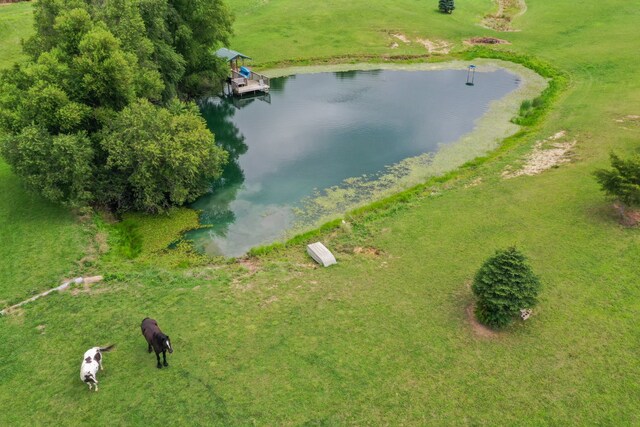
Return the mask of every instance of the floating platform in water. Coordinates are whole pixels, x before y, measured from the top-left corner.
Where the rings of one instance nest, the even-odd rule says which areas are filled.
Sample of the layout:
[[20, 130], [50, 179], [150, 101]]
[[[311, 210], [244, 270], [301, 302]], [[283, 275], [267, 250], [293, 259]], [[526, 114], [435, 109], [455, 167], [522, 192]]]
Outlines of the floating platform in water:
[[337, 262], [333, 254], [320, 242], [318, 242], [311, 244], [307, 245], [307, 253], [317, 262], [325, 267], [332, 265], [337, 263]]

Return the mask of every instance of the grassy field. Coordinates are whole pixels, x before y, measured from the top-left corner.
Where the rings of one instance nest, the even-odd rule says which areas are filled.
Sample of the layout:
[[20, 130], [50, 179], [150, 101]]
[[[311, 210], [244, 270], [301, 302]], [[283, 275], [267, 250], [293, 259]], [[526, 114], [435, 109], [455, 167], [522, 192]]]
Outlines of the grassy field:
[[24, 2], [10, 5], [0, 5], [0, 33], [2, 37], [0, 40], [0, 68], [6, 68], [12, 65], [13, 63], [22, 59], [21, 46], [21, 39], [27, 38], [33, 32], [31, 24], [32, 20], [32, 7], [31, 3]]
[[0, 247], [0, 258], [2, 265], [0, 272], [0, 301], [3, 307], [23, 300], [35, 293], [57, 286], [62, 277], [69, 277], [80, 270], [77, 262], [83, 257], [89, 244], [90, 230], [78, 223], [74, 216], [65, 209], [47, 203], [36, 195], [26, 192], [17, 177], [11, 173], [8, 166], [0, 160]]
[[[544, 120], [492, 158], [452, 180], [417, 191], [408, 201], [391, 203], [382, 209], [346, 218], [349, 224], [321, 238], [335, 252], [340, 263], [328, 269], [316, 268], [299, 245], [237, 263], [178, 269], [126, 260], [110, 254], [93, 263], [90, 270], [107, 275], [104, 283], [47, 297], [0, 321], [0, 408], [0, 425], [154, 424], [243, 425], [640, 425], [640, 331], [637, 320], [640, 310], [640, 230], [621, 227], [590, 173], [607, 164], [610, 149], [626, 155], [639, 149], [640, 123], [626, 116], [640, 114], [640, 74], [635, 61], [640, 44], [635, 32], [640, 12], [631, 2], [608, 0], [580, 4], [547, 0], [528, 1], [526, 13], [513, 22], [519, 32], [495, 33], [476, 24], [496, 7], [489, 1], [458, 2], [453, 16], [438, 15], [426, 1], [301, 3], [291, 0], [228, 2], [237, 15], [236, 34], [231, 47], [254, 57], [258, 65], [333, 61], [340, 57], [424, 54], [424, 47], [414, 42], [391, 49], [393, 32], [416, 38], [445, 39], [457, 53], [463, 49], [463, 38], [489, 34], [512, 42], [497, 48], [537, 57], [568, 73], [571, 81]], [[529, 322], [517, 324], [491, 339], [475, 335], [465, 313], [472, 299], [468, 284], [483, 261], [496, 249], [517, 243], [544, 284], [540, 305]], [[75, 264], [85, 231], [66, 212], [29, 198], [31, 205], [3, 226], [2, 289], [7, 300], [25, 293], [20, 283], [36, 274], [6, 267], [5, 256], [28, 257], [31, 231], [12, 224], [39, 224], [41, 238], [50, 246], [68, 226], [72, 249], [38, 262], [46, 278], [60, 277]], [[532, 177], [501, 179], [506, 166], [517, 167], [536, 141], [562, 130], [577, 141], [573, 162]], [[168, 369], [157, 370], [138, 328], [145, 316], [156, 318], [175, 346]], [[115, 342], [117, 350], [106, 355], [98, 393], [89, 393], [78, 378], [79, 358], [88, 347]], [[5, 167], [0, 170], [1, 212], [11, 212], [28, 197]], [[39, 216], [40, 222], [26, 220], [29, 212]], [[45, 221], [55, 211], [60, 220]]]

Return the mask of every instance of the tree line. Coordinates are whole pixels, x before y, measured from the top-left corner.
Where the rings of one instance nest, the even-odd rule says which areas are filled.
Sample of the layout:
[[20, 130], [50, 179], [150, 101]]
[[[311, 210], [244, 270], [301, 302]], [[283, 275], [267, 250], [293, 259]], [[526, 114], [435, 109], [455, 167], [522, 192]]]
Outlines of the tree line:
[[117, 211], [133, 210], [156, 212], [191, 201], [208, 190], [212, 179], [219, 177], [229, 155], [218, 147], [194, 103], [186, 101], [216, 88], [226, 75], [226, 64], [212, 53], [215, 46], [228, 43], [232, 24], [232, 15], [222, 0], [40, 0], [34, 4], [35, 35], [22, 43], [28, 60], [0, 73], [0, 153], [27, 185], [50, 200], [73, 206], [101, 205]]

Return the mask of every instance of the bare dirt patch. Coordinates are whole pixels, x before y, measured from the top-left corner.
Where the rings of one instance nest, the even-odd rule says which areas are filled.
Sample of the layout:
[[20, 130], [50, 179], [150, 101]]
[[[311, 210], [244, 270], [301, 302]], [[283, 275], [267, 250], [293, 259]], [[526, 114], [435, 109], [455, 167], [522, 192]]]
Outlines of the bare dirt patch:
[[620, 124], [623, 129], [630, 130], [634, 130], [640, 127], [640, 115], [633, 114], [629, 114], [617, 119], [614, 119], [615, 122]]
[[245, 292], [253, 290], [255, 286], [254, 283], [250, 282], [244, 282], [239, 278], [234, 278], [231, 283], [231, 288], [240, 291]]
[[[425, 47], [429, 55], [436, 54], [447, 54], [451, 51], [452, 44], [444, 40], [433, 40], [420, 38], [416, 38], [415, 42]], [[411, 44], [412, 40], [404, 34], [398, 33], [390, 33], [391, 36], [405, 44]], [[394, 42], [390, 45], [391, 49], [395, 49], [399, 47], [398, 42]]]
[[255, 258], [248, 257], [244, 257], [237, 260], [238, 265], [242, 266], [246, 270], [238, 275], [232, 279], [231, 286], [234, 289], [244, 292], [250, 291], [255, 287], [254, 283], [250, 279], [261, 269], [260, 262]]
[[577, 142], [576, 140], [566, 141], [566, 131], [560, 131], [552, 136], [541, 141], [537, 141], [532, 152], [527, 157], [524, 165], [521, 169], [514, 171], [509, 166], [502, 172], [502, 177], [506, 179], [513, 178], [523, 175], [527, 175], [531, 176], [539, 174], [544, 171], [557, 166], [571, 161], [572, 150]]
[[483, 181], [481, 177], [477, 177], [479, 178], [476, 178], [472, 181], [464, 185], [464, 188], [472, 188], [477, 186], [481, 184]]
[[80, 283], [75, 282], [75, 285], [81, 284], [82, 286], [73, 286], [70, 291], [71, 295], [76, 296], [80, 294], [97, 293], [103, 293], [108, 291], [108, 288], [104, 287], [98, 288], [94, 288], [93, 285], [102, 281], [104, 276], [92, 276], [83, 278]]
[[264, 302], [260, 305], [264, 308], [278, 301], [279, 299], [276, 295], [272, 296], [263, 301]]
[[15, 306], [3, 310], [2, 315], [7, 316], [17, 317], [21, 317], [24, 316], [25, 312], [24, 308], [20, 307], [15, 307]]
[[463, 42], [468, 45], [484, 45], [505, 44], [511, 44], [509, 41], [502, 39], [491, 37], [474, 37]]
[[77, 296], [81, 294], [100, 294], [108, 292], [110, 288], [104, 287], [95, 287], [88, 283], [83, 283], [82, 286], [74, 286], [70, 291], [70, 295]]
[[628, 227], [635, 227], [640, 225], [640, 209], [631, 208], [619, 202], [615, 202], [613, 206], [619, 221], [621, 225]]
[[382, 253], [382, 251], [376, 248], [372, 247], [355, 247], [352, 251], [356, 254], [362, 254], [372, 256], [380, 256]]
[[443, 40], [433, 40], [417, 38], [416, 42], [424, 46], [427, 50], [429, 54], [448, 54], [451, 49], [451, 44]]
[[406, 44], [412, 43], [411, 42], [408, 37], [402, 34], [398, 33], [396, 34], [391, 34], [392, 36]]
[[511, 20], [525, 13], [527, 8], [526, 4], [524, 0], [497, 0], [498, 8], [497, 12], [493, 14], [489, 14], [484, 17], [482, 21], [482, 25], [493, 30], [504, 32], [517, 31], [511, 27]]
[[242, 266], [248, 270], [249, 274], [254, 274], [258, 271], [260, 270], [260, 264], [258, 260], [255, 258], [246, 257], [238, 259], [238, 263]]
[[466, 314], [467, 320], [470, 325], [475, 336], [482, 338], [495, 338], [500, 337], [501, 333], [493, 330], [486, 326], [481, 324], [475, 317], [475, 302], [466, 307]]

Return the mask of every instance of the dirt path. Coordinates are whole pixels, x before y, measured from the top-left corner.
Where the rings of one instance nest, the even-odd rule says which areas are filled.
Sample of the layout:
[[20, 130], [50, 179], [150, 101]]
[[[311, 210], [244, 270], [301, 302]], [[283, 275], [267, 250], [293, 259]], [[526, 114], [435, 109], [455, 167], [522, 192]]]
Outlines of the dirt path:
[[0, 315], [6, 315], [11, 313], [22, 306], [28, 303], [36, 300], [42, 297], [46, 296], [55, 291], [61, 292], [67, 290], [71, 284], [82, 284], [87, 285], [101, 281], [104, 278], [101, 276], [94, 276], [85, 278], [81, 277], [66, 281], [62, 284], [56, 287], [36, 295], [28, 299], [14, 305], [6, 308], [0, 311]]
[[498, 9], [496, 13], [486, 15], [482, 21], [482, 25], [493, 30], [505, 32], [517, 31], [511, 25], [512, 20], [524, 14], [527, 10], [527, 6], [524, 0], [497, 0], [498, 5]]

